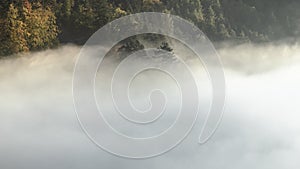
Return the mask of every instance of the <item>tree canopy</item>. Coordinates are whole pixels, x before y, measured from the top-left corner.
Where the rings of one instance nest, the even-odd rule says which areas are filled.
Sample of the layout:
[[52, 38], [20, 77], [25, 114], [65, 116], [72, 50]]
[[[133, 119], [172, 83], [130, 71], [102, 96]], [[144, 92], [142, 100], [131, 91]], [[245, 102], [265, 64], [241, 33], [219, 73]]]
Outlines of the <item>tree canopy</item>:
[[300, 14], [298, 11], [300, 4], [300, 0], [192, 0], [1, 0], [0, 5], [0, 39], [2, 43], [0, 45], [0, 55], [6, 55], [19, 52], [33, 50], [37, 50], [54, 47], [59, 43], [71, 43], [82, 44], [98, 29], [112, 20], [128, 14], [151, 11], [169, 13], [174, 14], [189, 20], [199, 27], [212, 41], [228, 40], [257, 41], [257, 42], [274, 40], [287, 37], [294, 37], [299, 36], [299, 24]]

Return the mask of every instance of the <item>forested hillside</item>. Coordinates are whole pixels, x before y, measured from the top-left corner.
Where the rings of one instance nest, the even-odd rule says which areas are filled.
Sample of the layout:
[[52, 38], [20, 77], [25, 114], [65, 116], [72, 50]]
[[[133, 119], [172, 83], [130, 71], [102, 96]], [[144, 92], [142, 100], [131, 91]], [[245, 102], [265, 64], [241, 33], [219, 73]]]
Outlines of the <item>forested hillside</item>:
[[300, 20], [300, 0], [1, 0], [0, 5], [0, 42], [0, 55], [6, 55], [19, 52], [33, 50], [37, 50], [54, 47], [60, 43], [69, 43], [83, 44], [89, 37], [95, 31], [110, 21], [119, 17], [133, 13], [151, 11], [175, 14], [191, 21], [201, 29], [212, 41], [228, 40], [251, 41], [269, 41], [289, 37], [295, 37], [299, 36]]

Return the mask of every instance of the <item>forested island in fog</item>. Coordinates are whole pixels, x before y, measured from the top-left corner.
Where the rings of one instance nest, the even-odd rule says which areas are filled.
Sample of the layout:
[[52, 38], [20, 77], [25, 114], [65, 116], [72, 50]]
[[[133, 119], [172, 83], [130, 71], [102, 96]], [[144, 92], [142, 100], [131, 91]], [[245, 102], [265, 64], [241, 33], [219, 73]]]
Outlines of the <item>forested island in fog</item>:
[[[107, 23], [122, 16], [140, 12], [161, 12], [174, 14], [189, 20], [201, 29], [211, 40], [216, 41], [232, 40], [246, 42], [252, 41], [257, 42], [264, 42], [299, 36], [300, 8], [300, 0], [1, 0], [0, 5], [0, 56], [5, 56], [20, 52], [40, 50], [55, 47], [60, 44], [69, 43], [73, 43], [81, 45], [97, 30]], [[128, 46], [137, 44], [132, 42]]]

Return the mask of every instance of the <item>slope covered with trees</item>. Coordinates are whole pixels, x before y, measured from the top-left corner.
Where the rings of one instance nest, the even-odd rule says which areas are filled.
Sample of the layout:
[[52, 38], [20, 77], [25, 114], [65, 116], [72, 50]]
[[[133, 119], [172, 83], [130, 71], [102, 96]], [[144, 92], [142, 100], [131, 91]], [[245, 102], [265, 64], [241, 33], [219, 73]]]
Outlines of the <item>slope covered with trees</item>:
[[266, 41], [275, 40], [287, 37], [294, 37], [299, 36], [299, 32], [300, 12], [298, 12], [300, 5], [300, 0], [1, 0], [0, 5], [0, 22], [1, 26], [0, 31], [0, 55], [5, 55], [24, 51], [44, 49], [56, 46], [59, 43], [72, 43], [83, 44], [91, 35], [95, 31], [110, 21], [119, 17], [133, 13], [151, 11], [169, 13], [177, 15], [189, 20], [199, 27], [211, 39], [215, 41], [224, 40], [259, 41]]
[[43, 7], [41, 3], [36, 3], [32, 4], [27, 1], [11, 3], [4, 3], [7, 1], [3, 1], [1, 7], [1, 13], [0, 22], [1, 26], [0, 31], [0, 55], [5, 55], [32, 50], [38, 50], [56, 46], [58, 43], [57, 35], [58, 37], [58, 28], [56, 24], [56, 16], [49, 7]]

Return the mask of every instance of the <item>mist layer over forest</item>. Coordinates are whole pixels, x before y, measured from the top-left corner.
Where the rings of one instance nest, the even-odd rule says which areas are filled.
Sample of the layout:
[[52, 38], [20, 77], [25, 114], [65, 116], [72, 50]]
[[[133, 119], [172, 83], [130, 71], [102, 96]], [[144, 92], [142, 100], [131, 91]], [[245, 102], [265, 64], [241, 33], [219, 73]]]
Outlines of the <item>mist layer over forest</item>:
[[[0, 5], [0, 128], [0, 168], [7, 169], [83, 169], [121, 169], [139, 169], [143, 168], [160, 169], [172, 168], [177, 169], [196, 169], [200, 168], [221, 169], [299, 169], [300, 143], [300, 111], [299, 107], [300, 87], [300, 47], [299, 42], [300, 0], [294, 0], [90, 0], [1, 0]], [[86, 135], [79, 124], [74, 107], [72, 91], [72, 80], [76, 59], [84, 43], [96, 31], [109, 22], [121, 17], [141, 12], [160, 12], [177, 15], [191, 22], [202, 30], [215, 45], [222, 61], [226, 80], [226, 105], [220, 126], [212, 138], [205, 144], [199, 145], [198, 140], [206, 114], [199, 116], [192, 131], [181, 144], [165, 154], [154, 158], [135, 160], [120, 158], [104, 151], [95, 145]], [[196, 74], [196, 81], [202, 101], [200, 105], [201, 111], [208, 111], [212, 97], [209, 77], [202, 62], [195, 58], [195, 54], [178, 42], [160, 35], [148, 34], [149, 35], [134, 36], [120, 42], [110, 51], [97, 73], [95, 96], [106, 96], [109, 91], [102, 88], [101, 84], [109, 82], [109, 69], [116, 67], [125, 57], [139, 50], [149, 48], [162, 49], [170, 53], [178, 55]], [[149, 105], [149, 97], [144, 93], [150, 85], [160, 86], [168, 93], [172, 93], [169, 105], [171, 112], [157, 121], [153, 128], [131, 129], [125, 119], [115, 117], [115, 109], [106, 108], [106, 100], [96, 100], [104, 106], [108, 120], [117, 130], [126, 135], [148, 137], [158, 133], [173, 123], [175, 115], [172, 110], [178, 107], [177, 101], [178, 91], [173, 81], [163, 75], [150, 71], [138, 77], [133, 86], [132, 100], [138, 108]], [[161, 64], [173, 64], [172, 58], [154, 57]], [[148, 63], [142, 58], [137, 58], [137, 64]], [[88, 102], [82, 106], [89, 111]], [[111, 143], [118, 141], [111, 139]]]
[[[207, 168], [222, 168], [227, 169], [254, 168], [263, 169], [267, 168], [278, 169], [285, 168], [298, 169], [300, 165], [298, 158], [300, 154], [300, 135], [299, 114], [300, 80], [299, 76], [300, 48], [298, 44], [291, 45], [266, 43], [258, 45], [248, 44], [219, 48], [218, 51], [223, 61], [227, 88], [227, 99], [224, 117], [218, 130], [209, 142], [203, 145], [197, 144], [197, 139], [202, 125], [196, 125], [191, 134], [177, 147], [168, 153], [155, 158], [143, 160], [131, 160], [119, 158], [103, 151], [96, 146], [89, 140], [81, 129], [75, 114], [72, 99], [72, 76], [75, 59], [81, 47], [69, 45], [63, 46], [58, 49], [29, 53], [20, 57], [12, 57], [0, 60], [0, 75], [1, 79], [0, 86], [0, 168], [22, 168], [27, 169], [38, 168], [51, 169], [56, 168], [60, 169], [71, 168], [122, 168], [127, 169], [150, 168], [156, 169], [171, 168], [179, 169], [184, 168], [196, 169], [200, 167]], [[182, 49], [173, 51], [185, 53]], [[140, 134], [133, 131], [129, 131], [133, 134]]]

